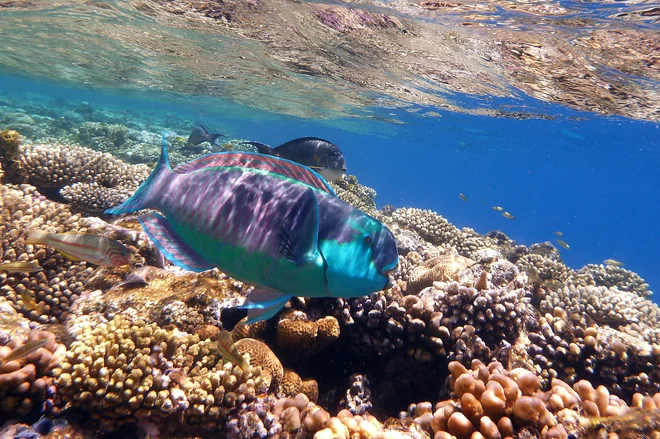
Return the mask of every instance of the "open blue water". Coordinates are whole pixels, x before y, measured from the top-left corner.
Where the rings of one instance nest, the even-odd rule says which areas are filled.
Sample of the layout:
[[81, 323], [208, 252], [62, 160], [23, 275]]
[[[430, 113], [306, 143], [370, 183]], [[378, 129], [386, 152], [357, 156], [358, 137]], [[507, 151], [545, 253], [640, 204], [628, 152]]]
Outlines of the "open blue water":
[[[435, 109], [442, 117], [426, 118], [399, 110], [373, 109], [375, 114], [405, 122], [401, 124], [358, 119], [315, 121], [270, 113], [220, 100], [160, 93], [145, 95], [144, 99], [110, 90], [100, 92], [5, 76], [0, 78], [0, 96], [43, 95], [46, 101], [58, 96], [72, 101], [86, 100], [95, 108], [120, 108], [165, 124], [175, 115], [192, 122], [202, 118], [209, 126], [236, 138], [247, 138], [275, 145], [295, 137], [308, 136], [324, 137], [338, 144], [346, 156], [349, 173], [357, 175], [360, 182], [376, 189], [379, 208], [386, 204], [435, 210], [459, 227], [470, 227], [483, 234], [496, 228], [522, 244], [556, 240], [555, 231], [564, 232], [562, 239], [570, 244], [571, 250], [560, 249], [565, 262], [573, 268], [611, 258], [624, 262], [627, 268], [637, 272], [657, 291], [660, 285], [660, 129], [657, 124], [616, 117], [603, 117], [540, 103], [528, 98], [519, 103], [556, 116], [555, 120], [535, 119], [520, 120], [461, 114]], [[491, 208], [497, 204], [516, 216], [512, 221]], [[458, 193], [466, 194], [467, 202], [460, 200]]]

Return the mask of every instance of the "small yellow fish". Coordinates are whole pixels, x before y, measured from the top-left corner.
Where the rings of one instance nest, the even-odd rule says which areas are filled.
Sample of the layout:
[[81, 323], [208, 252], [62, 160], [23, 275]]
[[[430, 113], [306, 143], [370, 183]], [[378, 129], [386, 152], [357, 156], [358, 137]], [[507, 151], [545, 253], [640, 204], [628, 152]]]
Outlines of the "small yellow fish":
[[465, 202], [467, 202], [467, 198], [465, 194], [461, 193], [459, 193], [459, 197]]
[[45, 310], [43, 303], [37, 303], [34, 297], [26, 289], [21, 292], [21, 298], [24, 304], [27, 309], [36, 311], [40, 314], [43, 314]]
[[613, 259], [606, 259], [604, 262], [606, 265], [616, 267], [623, 267], [624, 265], [624, 263]]
[[503, 213], [502, 211], [502, 216], [503, 216], [508, 219], [513, 219], [516, 217], [508, 212], [504, 211]]
[[504, 209], [503, 207], [499, 206], [493, 206], [492, 209], [496, 211], [502, 212]]
[[230, 143], [225, 143], [221, 145], [223, 146], [222, 147], [227, 150], [231, 151], [235, 149], [235, 148], [234, 144]]
[[43, 339], [39, 340], [34, 340], [27, 343], [17, 348], [13, 349], [11, 353], [7, 357], [0, 359], [0, 367], [1, 367], [8, 362], [13, 361], [19, 360], [26, 357], [37, 350], [42, 347], [47, 343], [47, 339]]
[[560, 240], [561, 239], [556, 239], [556, 242], [561, 246], [566, 249], [570, 249], [570, 248], [569, 244], [564, 241]]
[[97, 235], [80, 233], [66, 233], [58, 234], [45, 232], [40, 230], [33, 229], [27, 231], [27, 236], [26, 243], [31, 244], [47, 245], [53, 247], [66, 257], [72, 260], [83, 260], [99, 266], [115, 267], [134, 263], [134, 256], [126, 246], [118, 241]]
[[42, 267], [36, 262], [12, 261], [14, 262], [0, 264], [0, 270], [5, 271], [11, 273], [31, 273], [36, 272], [43, 271]]
[[216, 344], [218, 349], [223, 358], [235, 365], [238, 365], [246, 373], [249, 369], [249, 365], [246, 359], [240, 354], [233, 341], [230, 333], [225, 330], [220, 330]]
[[563, 236], [563, 232], [559, 231], [556, 231], [553, 233], [557, 236]]

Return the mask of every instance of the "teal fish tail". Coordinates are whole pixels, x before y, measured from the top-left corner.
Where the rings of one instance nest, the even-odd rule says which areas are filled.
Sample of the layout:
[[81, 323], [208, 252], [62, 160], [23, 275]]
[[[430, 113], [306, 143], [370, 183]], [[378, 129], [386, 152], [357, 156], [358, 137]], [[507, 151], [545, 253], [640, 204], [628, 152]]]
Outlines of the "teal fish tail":
[[168, 155], [166, 148], [166, 135], [163, 131], [162, 136], [161, 155], [154, 169], [147, 179], [128, 200], [117, 206], [106, 210], [105, 214], [118, 215], [136, 211], [148, 208], [155, 208], [157, 207], [155, 194], [160, 193], [159, 189], [162, 182], [168, 180], [168, 177], [173, 177], [174, 172], [170, 165]]

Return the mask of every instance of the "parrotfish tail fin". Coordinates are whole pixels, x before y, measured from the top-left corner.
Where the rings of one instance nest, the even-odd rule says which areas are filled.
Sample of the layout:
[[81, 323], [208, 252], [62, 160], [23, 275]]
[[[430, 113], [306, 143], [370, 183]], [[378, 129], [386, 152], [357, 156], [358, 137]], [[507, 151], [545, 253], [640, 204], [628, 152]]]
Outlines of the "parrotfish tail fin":
[[208, 262], [183, 241], [170, 227], [166, 218], [158, 214], [152, 213], [148, 213], [139, 216], [138, 219], [143, 228], [156, 247], [158, 248], [165, 257], [175, 265], [186, 270], [196, 272], [200, 272], [212, 269], [214, 265]]
[[256, 147], [259, 153], [263, 154], [272, 155], [276, 155], [274, 149], [267, 145], [263, 143], [257, 142], [242, 142], [242, 143], [251, 145]]
[[25, 244], [43, 244], [48, 237], [49, 233], [41, 230], [33, 229], [29, 229], [31, 230], [26, 230], [26, 237]]
[[158, 191], [158, 187], [162, 181], [167, 181], [169, 177], [174, 177], [172, 169], [170, 165], [166, 145], [166, 133], [162, 132], [162, 138], [161, 155], [153, 171], [130, 198], [118, 206], [106, 210], [105, 214], [118, 215], [148, 208], [153, 208], [157, 207], [157, 200], [154, 196]]
[[248, 320], [243, 324], [250, 324], [270, 319], [280, 311], [293, 296], [289, 294], [282, 293], [278, 291], [270, 289], [255, 287], [253, 291], [247, 297], [247, 303], [240, 308], [248, 309]]

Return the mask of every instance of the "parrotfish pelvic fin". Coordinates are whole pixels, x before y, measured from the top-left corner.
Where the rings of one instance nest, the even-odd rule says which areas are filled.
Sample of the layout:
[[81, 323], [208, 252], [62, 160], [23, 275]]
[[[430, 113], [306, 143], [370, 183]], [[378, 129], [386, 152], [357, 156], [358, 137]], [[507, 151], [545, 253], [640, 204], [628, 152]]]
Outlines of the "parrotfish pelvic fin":
[[146, 233], [159, 250], [175, 265], [186, 270], [196, 272], [200, 272], [212, 269], [214, 265], [210, 263], [194, 251], [191, 247], [181, 240], [177, 234], [171, 229], [166, 218], [158, 214], [152, 213], [147, 213], [137, 217]]
[[309, 262], [313, 262], [320, 254], [318, 243], [319, 223], [319, 210], [318, 203], [311, 187], [305, 191], [296, 202], [282, 223], [279, 250], [281, 256], [289, 260], [299, 266]]
[[118, 206], [106, 210], [105, 214], [117, 215], [136, 211], [151, 207], [153, 202], [151, 198], [152, 190], [154, 183], [165, 174], [173, 174], [166, 148], [166, 133], [162, 132], [162, 137], [161, 154], [156, 166], [145, 182], [144, 181], [134, 194], [127, 200]]
[[289, 294], [282, 293], [278, 291], [266, 288], [256, 287], [252, 291], [247, 298], [248, 303], [241, 307], [248, 310], [248, 320], [243, 324], [250, 324], [269, 319], [279, 312], [293, 296]]

